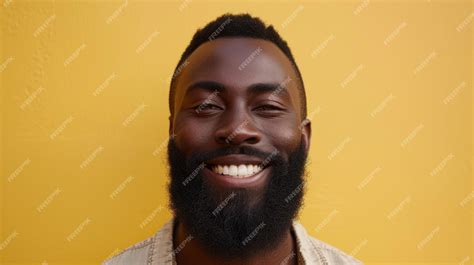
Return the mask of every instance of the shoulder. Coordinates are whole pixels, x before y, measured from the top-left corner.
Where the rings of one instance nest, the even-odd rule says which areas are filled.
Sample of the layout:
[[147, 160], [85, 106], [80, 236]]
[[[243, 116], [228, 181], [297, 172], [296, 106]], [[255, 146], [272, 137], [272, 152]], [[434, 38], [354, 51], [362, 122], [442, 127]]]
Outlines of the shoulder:
[[105, 260], [101, 265], [109, 265], [150, 264], [168, 264], [170, 258], [169, 254], [172, 250], [172, 233], [173, 221], [169, 221], [154, 235], [127, 248], [118, 254], [109, 259]]
[[150, 249], [153, 243], [153, 237], [150, 237], [131, 246], [127, 248], [118, 254], [111, 258], [104, 261], [101, 265], [109, 265], [142, 264], [146, 264], [148, 256], [149, 258]]
[[327, 262], [327, 264], [348, 265], [362, 265], [363, 263], [350, 255], [345, 253], [337, 248], [310, 236], [310, 239], [311, 243], [315, 248], [319, 249], [322, 255], [321, 255]]
[[363, 263], [357, 259], [335, 247], [317, 239], [309, 235], [301, 224], [295, 221], [294, 224], [294, 228], [297, 235], [300, 246], [300, 249], [308, 264], [314, 264], [337, 265], [362, 265]]

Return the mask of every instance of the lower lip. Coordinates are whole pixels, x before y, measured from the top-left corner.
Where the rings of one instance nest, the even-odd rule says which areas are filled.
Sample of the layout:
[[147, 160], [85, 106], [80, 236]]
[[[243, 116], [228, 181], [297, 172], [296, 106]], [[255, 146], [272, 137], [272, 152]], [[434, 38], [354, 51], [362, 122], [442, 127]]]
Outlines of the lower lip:
[[267, 167], [262, 170], [256, 174], [248, 177], [238, 178], [230, 176], [217, 173], [206, 167], [204, 167], [203, 172], [204, 176], [210, 181], [220, 186], [231, 188], [256, 188], [265, 185], [267, 179], [269, 175], [269, 172], [271, 167]]

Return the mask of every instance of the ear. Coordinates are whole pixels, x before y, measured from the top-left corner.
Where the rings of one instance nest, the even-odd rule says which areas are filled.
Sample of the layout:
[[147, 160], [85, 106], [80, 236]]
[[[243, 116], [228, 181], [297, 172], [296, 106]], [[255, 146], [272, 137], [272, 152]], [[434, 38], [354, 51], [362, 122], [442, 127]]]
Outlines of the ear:
[[170, 113], [169, 120], [169, 134], [170, 138], [174, 133], [173, 132], [173, 118], [171, 114]]
[[305, 146], [306, 155], [307, 154], [309, 153], [311, 137], [311, 121], [307, 118], [303, 120], [300, 126], [300, 128], [302, 132], [302, 140]]

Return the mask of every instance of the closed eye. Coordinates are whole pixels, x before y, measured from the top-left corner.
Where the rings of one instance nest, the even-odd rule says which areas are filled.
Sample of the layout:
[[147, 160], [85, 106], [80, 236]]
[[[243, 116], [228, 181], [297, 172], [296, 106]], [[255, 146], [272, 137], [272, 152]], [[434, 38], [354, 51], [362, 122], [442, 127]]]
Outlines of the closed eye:
[[222, 109], [222, 108], [216, 105], [208, 103], [203, 103], [198, 105], [192, 108], [197, 112], [205, 110], [218, 110]]
[[255, 109], [255, 110], [270, 111], [280, 111], [285, 110], [281, 108], [273, 105], [265, 104], [267, 105], [262, 105], [256, 108]]

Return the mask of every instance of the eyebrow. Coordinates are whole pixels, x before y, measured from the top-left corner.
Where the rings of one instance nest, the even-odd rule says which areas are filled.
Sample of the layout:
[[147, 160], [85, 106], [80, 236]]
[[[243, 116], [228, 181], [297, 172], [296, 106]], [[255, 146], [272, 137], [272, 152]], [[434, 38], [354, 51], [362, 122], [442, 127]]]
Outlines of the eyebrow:
[[248, 93], [251, 94], [255, 94], [266, 93], [270, 92], [275, 95], [282, 94], [286, 96], [290, 96], [286, 87], [283, 83], [258, 83], [251, 85], [248, 89]]
[[[270, 92], [276, 94], [282, 94], [289, 97], [289, 93], [284, 83], [257, 83], [250, 85], [247, 89], [247, 93], [252, 95], [253, 94], [269, 93]], [[199, 81], [194, 83], [187, 87], [185, 94], [187, 94], [194, 90], [199, 89], [206, 90], [210, 92], [225, 92], [226, 88], [223, 84], [213, 81]]]
[[187, 94], [194, 90], [200, 89], [209, 91], [210, 92], [216, 92], [214, 91], [222, 92], [225, 90], [225, 86], [220, 83], [213, 81], [200, 81], [196, 82], [187, 87], [185, 94]]

